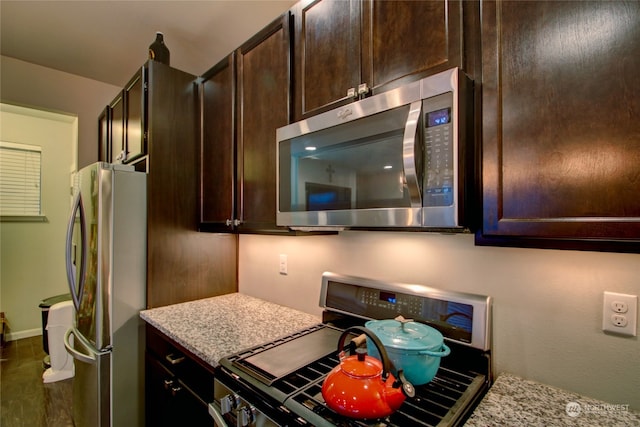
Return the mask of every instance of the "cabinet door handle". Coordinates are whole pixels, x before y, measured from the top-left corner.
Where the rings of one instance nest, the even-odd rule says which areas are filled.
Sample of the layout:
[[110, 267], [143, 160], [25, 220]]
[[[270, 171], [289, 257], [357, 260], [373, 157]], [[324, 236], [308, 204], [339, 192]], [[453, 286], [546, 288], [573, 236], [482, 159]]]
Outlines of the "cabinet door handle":
[[165, 390], [169, 390], [169, 388], [171, 388], [174, 382], [174, 381], [170, 379], [166, 379], [163, 381]]
[[358, 85], [358, 95], [362, 98], [369, 92], [369, 88], [367, 83], [363, 83]]
[[177, 357], [172, 353], [173, 354], [168, 354], [165, 358], [170, 364], [175, 365], [180, 363], [184, 361], [185, 357], [183, 356], [177, 356]]
[[176, 386], [171, 388], [171, 393], [172, 397], [174, 397], [183, 389], [179, 386]]
[[237, 219], [228, 219], [225, 221], [225, 225], [229, 227], [235, 227], [239, 226], [242, 222], [241, 220]]

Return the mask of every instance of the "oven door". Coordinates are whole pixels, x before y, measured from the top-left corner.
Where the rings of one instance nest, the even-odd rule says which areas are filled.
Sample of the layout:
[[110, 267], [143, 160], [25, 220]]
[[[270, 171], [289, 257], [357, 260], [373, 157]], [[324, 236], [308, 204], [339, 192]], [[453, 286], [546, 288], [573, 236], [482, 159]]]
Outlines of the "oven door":
[[359, 101], [347, 106], [278, 129], [278, 201], [277, 224], [295, 229], [322, 227], [419, 227], [421, 223], [423, 158], [424, 157], [420, 123], [422, 119], [419, 82]]

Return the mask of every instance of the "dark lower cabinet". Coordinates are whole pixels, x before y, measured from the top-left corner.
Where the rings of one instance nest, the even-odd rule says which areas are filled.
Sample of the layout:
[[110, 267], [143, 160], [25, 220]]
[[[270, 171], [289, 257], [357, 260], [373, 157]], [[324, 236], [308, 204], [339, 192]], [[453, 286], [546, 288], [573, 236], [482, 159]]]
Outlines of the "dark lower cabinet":
[[475, 241], [480, 244], [634, 252], [640, 252], [640, 10], [640, 2], [630, 1], [565, 2], [567, 1], [485, 1], [482, 8], [482, 52], [483, 226]]
[[180, 426], [212, 426], [214, 421], [209, 417], [207, 404], [213, 401], [213, 369], [199, 360], [151, 326], [147, 325], [146, 337], [147, 343], [145, 360], [146, 384], [145, 390], [146, 408], [146, 425], [150, 427], [163, 426], [171, 427]]

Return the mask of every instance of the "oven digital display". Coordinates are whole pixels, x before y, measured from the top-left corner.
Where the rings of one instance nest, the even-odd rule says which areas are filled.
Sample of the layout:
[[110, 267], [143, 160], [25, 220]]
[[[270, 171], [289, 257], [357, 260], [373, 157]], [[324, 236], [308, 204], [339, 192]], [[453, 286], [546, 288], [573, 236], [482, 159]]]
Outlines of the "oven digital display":
[[397, 302], [396, 295], [393, 293], [381, 291], [380, 294], [380, 300], [394, 304]]
[[426, 113], [427, 117], [427, 127], [437, 126], [449, 123], [451, 118], [450, 115], [450, 107]]

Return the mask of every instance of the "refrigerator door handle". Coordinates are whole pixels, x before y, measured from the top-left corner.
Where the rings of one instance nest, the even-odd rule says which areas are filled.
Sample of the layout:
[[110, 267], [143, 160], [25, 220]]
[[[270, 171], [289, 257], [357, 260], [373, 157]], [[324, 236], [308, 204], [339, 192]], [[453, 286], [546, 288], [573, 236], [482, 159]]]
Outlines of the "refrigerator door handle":
[[85, 354], [78, 351], [73, 346], [70, 342], [71, 335], [76, 339], [80, 339], [74, 332], [74, 328], [69, 328], [65, 334], [64, 339], [64, 345], [67, 351], [73, 358], [85, 363], [90, 364], [97, 364], [97, 359], [94, 355], [90, 354]]
[[[74, 200], [71, 214], [68, 223], [66, 241], [66, 250], [65, 252], [67, 277], [71, 294], [76, 311], [79, 311], [81, 297], [84, 290], [86, 263], [85, 251], [87, 250], [86, 244], [85, 225], [85, 215], [80, 193], [79, 191]], [[72, 256], [73, 248], [73, 234], [76, 216], [79, 212], [80, 226], [81, 249], [83, 252], [80, 257], [80, 271], [78, 276], [79, 280], [76, 282], [75, 267], [75, 261]]]

